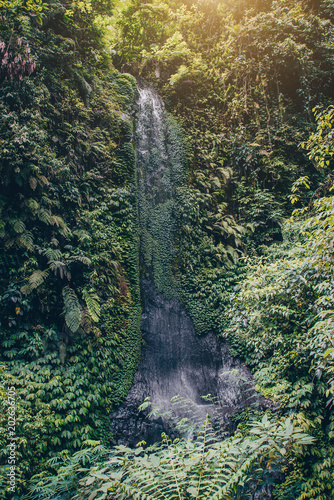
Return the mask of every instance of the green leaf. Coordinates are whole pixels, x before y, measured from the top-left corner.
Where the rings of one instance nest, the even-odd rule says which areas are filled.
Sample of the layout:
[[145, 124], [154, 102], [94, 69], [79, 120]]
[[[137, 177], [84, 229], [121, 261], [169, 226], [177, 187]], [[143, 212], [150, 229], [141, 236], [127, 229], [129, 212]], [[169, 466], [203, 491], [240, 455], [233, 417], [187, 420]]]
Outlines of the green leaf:
[[68, 286], [63, 288], [62, 292], [64, 303], [64, 309], [65, 321], [69, 329], [74, 333], [78, 330], [80, 325], [81, 319], [81, 310], [80, 306], [79, 301], [74, 291]]
[[91, 289], [90, 290], [84, 289], [82, 293], [83, 298], [85, 302], [90, 316], [94, 322], [98, 322], [100, 317], [100, 308], [99, 297], [95, 291]]

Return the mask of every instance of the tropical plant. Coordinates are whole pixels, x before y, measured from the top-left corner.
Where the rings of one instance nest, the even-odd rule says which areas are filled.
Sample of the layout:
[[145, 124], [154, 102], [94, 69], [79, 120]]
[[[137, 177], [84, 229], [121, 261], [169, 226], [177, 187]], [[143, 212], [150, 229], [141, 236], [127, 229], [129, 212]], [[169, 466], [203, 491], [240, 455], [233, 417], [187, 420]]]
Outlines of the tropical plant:
[[[333, 497], [333, 462], [334, 452], [333, 443], [334, 429], [333, 412], [334, 390], [333, 307], [334, 301], [332, 244], [334, 232], [334, 197], [328, 192], [330, 184], [322, 185], [314, 193], [328, 193], [321, 197], [310, 196], [306, 207], [295, 210], [293, 218], [285, 222], [283, 227], [284, 243], [271, 248], [259, 259], [248, 261], [244, 277], [231, 297], [231, 308], [227, 315], [228, 327], [223, 334], [235, 347], [238, 353], [242, 353], [246, 362], [254, 368], [254, 375], [262, 394], [279, 402], [282, 411], [294, 415], [306, 431], [317, 437], [318, 446], [295, 462], [291, 462], [285, 470], [286, 478], [277, 489], [277, 498], [282, 499], [296, 498], [300, 500], [315, 498], [327, 499]], [[318, 122], [317, 130], [307, 144], [310, 154], [321, 168], [325, 167], [333, 145], [322, 146], [328, 141], [333, 119], [329, 113], [325, 111], [317, 114]], [[308, 180], [302, 178], [297, 184], [310, 188]]]
[[[289, 419], [279, 423], [272, 421], [265, 414], [261, 421], [251, 421], [247, 435], [237, 433], [231, 438], [220, 440], [213, 429], [208, 415], [196, 436], [191, 439], [183, 438], [172, 441], [166, 434], [162, 434], [162, 441], [144, 449], [141, 443], [134, 450], [120, 445], [109, 451], [99, 448], [85, 449], [68, 458], [60, 457], [49, 463], [57, 470], [54, 475], [48, 476], [44, 473], [33, 478], [29, 498], [41, 500], [63, 494], [65, 499], [106, 498], [123, 499], [127, 498], [152, 500], [163, 499], [217, 499], [245, 499], [272, 481], [278, 466], [284, 462], [285, 456], [300, 453], [304, 446], [313, 442], [313, 438], [304, 433], [301, 428], [295, 427]], [[183, 428], [185, 424], [183, 419], [179, 424]], [[109, 453], [108, 459], [103, 458]], [[92, 467], [87, 467], [93, 461]]]
[[[99, 439], [103, 434], [105, 444], [111, 439], [107, 416], [115, 405], [126, 395], [139, 359], [140, 341], [139, 321], [140, 311], [135, 185], [135, 155], [131, 144], [132, 124], [129, 116], [136, 94], [135, 79], [114, 69], [103, 44], [103, 31], [95, 23], [95, 11], [83, 2], [49, 2], [47, 7], [38, 2], [43, 23], [38, 22], [36, 12], [25, 8], [35, 2], [0, 2], [0, 56], [11, 55], [7, 63], [23, 64], [19, 83], [15, 74], [12, 81], [3, 63], [0, 78], [0, 135], [1, 139], [0, 166], [0, 315], [0, 358], [7, 371], [0, 373], [0, 385], [10, 384], [16, 387], [17, 431], [16, 498], [22, 498], [29, 477], [43, 468], [45, 461], [63, 449], [78, 450], [86, 439]], [[6, 479], [8, 451], [7, 445], [6, 397], [0, 393], [0, 465]], [[32, 73], [24, 56], [28, 43], [36, 69]], [[0, 496], [12, 499], [13, 495], [5, 487]], [[99, 8], [99, 14], [110, 4], [104, 1]]]

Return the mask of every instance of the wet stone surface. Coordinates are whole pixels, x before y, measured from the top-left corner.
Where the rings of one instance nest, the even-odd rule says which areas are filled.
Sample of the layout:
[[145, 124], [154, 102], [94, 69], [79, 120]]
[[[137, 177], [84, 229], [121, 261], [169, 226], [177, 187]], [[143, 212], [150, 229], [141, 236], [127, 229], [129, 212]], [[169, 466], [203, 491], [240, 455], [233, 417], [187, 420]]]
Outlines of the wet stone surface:
[[[191, 320], [178, 300], [166, 300], [150, 281], [142, 280], [143, 311], [141, 326], [145, 343], [142, 352], [140, 365], [135, 375], [133, 384], [125, 401], [111, 416], [111, 429], [115, 437], [115, 443], [133, 446], [143, 439], [149, 444], [161, 439], [161, 432], [170, 430], [161, 418], [151, 420], [146, 418], [144, 412], [139, 413], [138, 408], [147, 396], [153, 404], [165, 410], [171, 407], [171, 399], [178, 395], [189, 399], [200, 418], [204, 419], [207, 413], [212, 413], [212, 405], [201, 398], [209, 393], [219, 401], [219, 413], [226, 426], [230, 428], [230, 417], [240, 407], [249, 404], [257, 399], [255, 392], [249, 389], [252, 385], [252, 378], [248, 369], [238, 360], [229, 355], [228, 346], [213, 334], [200, 337], [196, 334]], [[179, 408], [178, 412], [181, 417], [185, 416]]]

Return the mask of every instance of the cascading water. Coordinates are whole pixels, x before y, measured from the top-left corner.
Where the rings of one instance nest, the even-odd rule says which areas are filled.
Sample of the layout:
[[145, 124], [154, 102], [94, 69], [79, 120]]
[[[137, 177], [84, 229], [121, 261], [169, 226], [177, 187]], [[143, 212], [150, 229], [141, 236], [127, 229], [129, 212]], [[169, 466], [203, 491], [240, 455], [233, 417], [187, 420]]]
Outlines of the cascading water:
[[182, 183], [184, 175], [184, 169], [183, 150], [177, 127], [164, 111], [163, 103], [159, 97], [151, 88], [139, 89], [138, 116], [136, 128], [139, 214], [141, 265], [144, 274], [155, 283], [159, 290], [169, 297], [176, 294], [177, 286], [171, 272], [171, 266], [174, 252], [173, 247], [174, 234], [176, 227], [176, 222], [174, 218], [174, 197], [175, 191]]
[[[175, 217], [175, 193], [184, 181], [183, 150], [177, 126], [168, 116], [158, 95], [152, 89], [142, 88], [139, 93], [136, 129], [140, 239], [141, 267], [141, 284], [143, 307], [141, 326], [144, 342], [140, 365], [135, 375], [132, 387], [125, 401], [112, 415], [111, 429], [115, 437], [115, 442], [134, 445], [141, 440], [152, 442], [160, 439], [164, 424], [160, 421], [148, 420], [143, 413], [138, 412], [139, 406], [147, 396], [156, 405], [165, 410], [169, 408], [171, 399], [178, 394], [192, 401], [199, 414], [205, 415], [208, 409], [202, 397], [210, 393], [220, 401], [221, 414], [225, 415], [227, 420], [237, 406], [244, 403], [238, 382], [241, 378], [251, 381], [250, 372], [239, 361], [228, 355], [228, 348], [213, 333], [200, 337], [196, 335], [192, 322], [178, 300], [178, 286], [172, 275], [172, 269], [177, 221]], [[238, 372], [238, 377], [230, 374], [235, 368]], [[224, 370], [225, 376], [220, 375]]]

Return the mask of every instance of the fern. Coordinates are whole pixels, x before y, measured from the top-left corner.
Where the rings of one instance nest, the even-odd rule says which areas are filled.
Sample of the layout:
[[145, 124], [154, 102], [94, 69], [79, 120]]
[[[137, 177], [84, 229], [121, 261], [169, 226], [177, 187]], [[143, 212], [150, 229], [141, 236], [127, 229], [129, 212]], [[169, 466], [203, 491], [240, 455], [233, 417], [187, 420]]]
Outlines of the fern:
[[85, 472], [90, 470], [86, 467], [96, 462], [100, 463], [105, 459], [108, 452], [98, 441], [91, 441], [87, 440], [84, 444], [91, 447], [82, 449], [70, 458], [53, 457], [47, 463], [48, 467], [58, 470], [58, 475], [48, 477], [43, 473], [39, 474], [33, 478], [29, 495], [26, 497], [30, 499], [49, 500], [63, 499], [67, 500], [74, 497], [77, 481], [73, 479], [82, 477]]
[[56, 277], [57, 273], [58, 270], [59, 274], [59, 275], [62, 280], [65, 276], [69, 282], [71, 278], [71, 274], [67, 267], [65, 263], [61, 261], [52, 261], [50, 262], [49, 263], [49, 267], [54, 273]]
[[[283, 461], [287, 448], [291, 450], [311, 443], [312, 439], [299, 428], [295, 428], [289, 419], [281, 423], [270, 421], [265, 414], [261, 421], [254, 421], [248, 436], [243, 436], [239, 433], [225, 440], [216, 438], [208, 416], [199, 430], [195, 440], [187, 439], [170, 440], [164, 433], [162, 442], [145, 449], [139, 444], [136, 449], [118, 445], [110, 452], [108, 461], [105, 460], [106, 450], [97, 451], [86, 449], [75, 454], [65, 462], [53, 460], [52, 467], [57, 470], [57, 474], [52, 476], [37, 477], [32, 480], [29, 498], [39, 500], [46, 500], [51, 490], [53, 494], [72, 491], [68, 499], [93, 499], [98, 496], [100, 500], [110, 498], [110, 491], [114, 500], [128, 499], [147, 500], [184, 500], [188, 499], [205, 500], [225, 500], [236, 498], [243, 500], [253, 498], [265, 475], [276, 465]], [[93, 467], [82, 468], [84, 456], [88, 462], [94, 461]]]
[[47, 178], [43, 175], [39, 175], [38, 177], [38, 181], [39, 183], [42, 187], [44, 186], [48, 186], [49, 184], [49, 182]]
[[82, 293], [83, 298], [85, 302], [90, 316], [94, 322], [98, 322], [100, 317], [100, 308], [99, 297], [96, 292], [92, 289], [88, 291], [88, 290], [84, 289]]
[[42, 201], [44, 205], [51, 206], [55, 206], [59, 207], [60, 206], [59, 201], [50, 199], [49, 197], [44, 194], [42, 197]]
[[59, 233], [65, 238], [70, 238], [68, 237], [72, 236], [71, 230], [69, 228], [65, 223], [63, 228], [62, 226], [59, 230]]
[[88, 266], [91, 265], [91, 261], [88, 257], [80, 255], [76, 256], [74, 256], [70, 259], [73, 261], [78, 261]]
[[37, 181], [36, 177], [30, 176], [29, 179], [29, 184], [32, 190], [35, 191], [37, 186]]
[[63, 312], [65, 317], [66, 326], [67, 325], [71, 332], [75, 333], [79, 328], [81, 321], [81, 310], [78, 298], [73, 289], [67, 286], [62, 289], [62, 294], [64, 302], [64, 308]]
[[57, 246], [59, 245], [59, 242], [54, 236], [51, 240], [51, 244], [56, 247]]
[[45, 208], [40, 208], [40, 209], [37, 214], [38, 219], [42, 222], [43, 222], [48, 225], [52, 224], [51, 223], [51, 216], [50, 212], [44, 209]]
[[30, 289], [33, 290], [39, 287], [44, 282], [48, 275], [48, 271], [47, 270], [43, 271], [39, 270], [37, 270], [33, 272], [28, 281]]
[[11, 224], [13, 224], [13, 228], [15, 232], [19, 234], [24, 232], [26, 228], [26, 227], [23, 221], [21, 220], [16, 220]]
[[61, 217], [56, 215], [52, 215], [51, 218], [51, 224], [56, 226], [60, 228], [59, 232], [66, 238], [72, 235], [71, 231], [65, 222]]
[[47, 259], [49, 263], [53, 261], [60, 261], [62, 256], [62, 252], [58, 249], [48, 248], [47, 249], [43, 251], [43, 254]]
[[25, 202], [26, 206], [30, 209], [33, 214], [35, 215], [39, 208], [40, 207], [37, 201], [31, 198]]
[[38, 219], [48, 225], [55, 226], [59, 228], [60, 228], [60, 234], [61, 234], [65, 237], [71, 236], [71, 232], [62, 217], [55, 215], [52, 214], [50, 210], [45, 210], [44, 208], [40, 208], [37, 213]]
[[92, 325], [92, 318], [88, 310], [89, 309], [84, 308], [81, 312], [81, 323], [80, 325], [87, 334], [91, 329]]
[[34, 242], [32, 233], [28, 231], [23, 232], [25, 233], [20, 234], [20, 236], [16, 239], [16, 243], [17, 243], [19, 247], [23, 247], [28, 249], [29, 250], [33, 250], [34, 248]]
[[11, 239], [7, 239], [5, 242], [5, 248], [7, 249], [11, 248], [14, 244], [15, 243], [15, 239], [13, 238], [9, 238]]
[[66, 225], [64, 221], [60, 216], [52, 215], [50, 221], [51, 224], [56, 226], [59, 227], [64, 228]]

